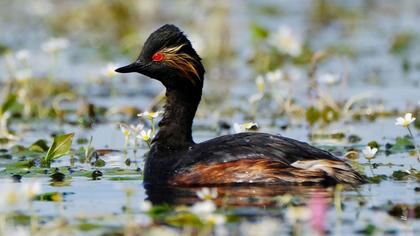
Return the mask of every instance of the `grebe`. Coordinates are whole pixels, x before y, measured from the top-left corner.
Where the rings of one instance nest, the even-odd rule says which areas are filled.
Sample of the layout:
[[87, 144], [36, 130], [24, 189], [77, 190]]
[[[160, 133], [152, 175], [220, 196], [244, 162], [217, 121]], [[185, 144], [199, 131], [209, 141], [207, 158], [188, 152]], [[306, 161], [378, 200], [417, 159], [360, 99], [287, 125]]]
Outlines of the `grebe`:
[[133, 63], [115, 70], [121, 73], [137, 72], [159, 81], [166, 87], [166, 103], [162, 120], [159, 123], [159, 130], [149, 151], [144, 170], [144, 186], [156, 186], [160, 185], [177, 186], [208, 186], [246, 184], [294, 184], [341, 183], [356, 184], [364, 182], [364, 178], [348, 164], [326, 151], [321, 150], [303, 142], [272, 134], [249, 132], [223, 136], [196, 144], [192, 137], [192, 123], [201, 98], [205, 71], [200, 58], [185, 35], [175, 25], [164, 25], [151, 34], [145, 43], [137, 60]]

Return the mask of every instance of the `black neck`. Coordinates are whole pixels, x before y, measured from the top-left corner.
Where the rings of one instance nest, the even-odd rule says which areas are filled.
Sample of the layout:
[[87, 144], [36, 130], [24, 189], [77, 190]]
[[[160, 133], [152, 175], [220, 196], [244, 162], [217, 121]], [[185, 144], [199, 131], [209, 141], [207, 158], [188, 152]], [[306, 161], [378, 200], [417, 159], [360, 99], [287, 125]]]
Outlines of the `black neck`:
[[177, 88], [175, 89], [167, 88], [166, 95], [166, 102], [164, 114], [162, 119], [159, 123], [159, 127], [160, 129], [153, 142], [161, 149], [170, 150], [179, 150], [187, 148], [194, 143], [192, 136], [192, 124], [199, 103], [201, 98], [202, 90], [201, 85], [199, 88], [191, 89], [184, 89], [184, 90]]

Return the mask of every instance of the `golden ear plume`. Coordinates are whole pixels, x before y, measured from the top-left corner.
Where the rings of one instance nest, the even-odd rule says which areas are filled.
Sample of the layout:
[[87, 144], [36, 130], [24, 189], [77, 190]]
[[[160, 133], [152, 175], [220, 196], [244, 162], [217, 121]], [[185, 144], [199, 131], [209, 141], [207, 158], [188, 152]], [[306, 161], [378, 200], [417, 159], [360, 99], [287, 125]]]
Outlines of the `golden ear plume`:
[[160, 51], [164, 54], [164, 58], [163, 61], [171, 66], [176, 68], [180, 70], [184, 76], [185, 76], [190, 79], [193, 84], [195, 84], [196, 83], [195, 78], [199, 79], [200, 81], [200, 77], [196, 68], [195, 67], [196, 59], [185, 53], [178, 53], [178, 51], [186, 44], [182, 44], [174, 47], [164, 48]]

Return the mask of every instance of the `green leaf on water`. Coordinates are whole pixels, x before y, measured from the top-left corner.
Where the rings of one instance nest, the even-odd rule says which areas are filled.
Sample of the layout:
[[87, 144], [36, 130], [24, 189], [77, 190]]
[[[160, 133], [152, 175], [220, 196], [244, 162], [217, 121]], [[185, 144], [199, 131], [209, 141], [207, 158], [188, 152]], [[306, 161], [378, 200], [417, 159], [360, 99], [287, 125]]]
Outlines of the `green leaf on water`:
[[313, 125], [320, 119], [321, 115], [321, 114], [315, 107], [311, 106], [306, 111], [306, 119], [308, 123], [312, 126]]
[[170, 205], [166, 204], [161, 204], [159, 205], [154, 205], [147, 213], [149, 216], [155, 219], [163, 220], [165, 218], [173, 211], [173, 209]]
[[54, 160], [67, 154], [68, 154], [71, 148], [72, 142], [74, 135], [74, 133], [70, 133], [68, 134], [60, 135], [55, 137], [53, 142], [44, 158], [43, 159], [43, 163], [49, 163]]
[[27, 149], [22, 145], [16, 145], [12, 146], [10, 150], [12, 154], [18, 154], [25, 151]]
[[322, 120], [326, 123], [330, 123], [339, 119], [339, 113], [331, 107], [329, 106], [328, 106], [324, 108], [321, 113]]
[[408, 136], [404, 136], [406, 137], [397, 137], [396, 140], [395, 144], [394, 144], [389, 147], [389, 151], [390, 151], [393, 153], [404, 152], [406, 151], [414, 148], [414, 146], [410, 137]]
[[353, 134], [352, 134], [348, 136], [347, 139], [349, 143], [357, 143], [361, 141], [362, 140], [360, 136]]
[[17, 98], [16, 94], [9, 94], [6, 98], [3, 103], [0, 107], [0, 115], [2, 115], [13, 106], [17, 102]]
[[62, 198], [62, 194], [59, 192], [49, 192], [41, 194], [35, 196], [34, 200], [37, 201], [52, 201], [56, 202], [61, 200]]
[[263, 40], [267, 38], [269, 34], [269, 31], [267, 29], [260, 25], [254, 22], [251, 26], [251, 31], [253, 40], [256, 41]]
[[376, 141], [372, 140], [374, 141], [371, 141], [366, 145], [372, 148], [376, 148], [379, 149], [379, 145]]
[[97, 159], [94, 163], [95, 167], [103, 167], [107, 164], [106, 163], [105, 161], [101, 159]]
[[361, 233], [367, 235], [372, 235], [377, 231], [377, 227], [376, 226], [372, 224], [368, 224], [365, 228], [358, 232], [359, 233]]
[[368, 178], [368, 182], [374, 184], [378, 184], [383, 180], [387, 180], [387, 176], [385, 175], [375, 175], [377, 176], [370, 177]]
[[103, 226], [99, 225], [100, 224], [94, 224], [85, 222], [80, 224], [79, 223], [78, 227], [81, 231], [85, 232], [94, 230], [99, 228]]
[[202, 226], [203, 226], [203, 224], [197, 216], [191, 213], [187, 212], [182, 212], [180, 213], [166, 217], [165, 222], [173, 226], [177, 227], [181, 227], [186, 225], [199, 227]]
[[415, 38], [413, 33], [409, 32], [404, 32], [396, 34], [392, 40], [390, 51], [395, 54], [399, 54], [404, 52], [407, 51], [408, 48]]
[[396, 172], [395, 170], [392, 174], [392, 177], [396, 180], [402, 180], [407, 179], [405, 178], [411, 174], [408, 173], [404, 171], [398, 170]]
[[12, 163], [5, 167], [8, 172], [14, 172], [16, 173], [20, 171], [20, 169], [27, 169], [32, 167], [35, 166], [35, 162], [32, 160], [26, 160], [22, 161], [19, 161]]
[[0, 140], [0, 144], [5, 144], [9, 143], [10, 139], [9, 139], [5, 137], [1, 137]]
[[45, 141], [46, 140], [40, 139], [38, 140], [29, 146], [28, 150], [30, 151], [37, 152], [47, 152], [49, 148], [47, 142]]
[[0, 44], [0, 55], [2, 55], [9, 51], [9, 49], [5, 44], [1, 43]]
[[114, 181], [131, 181], [135, 180], [135, 181], [143, 179], [139, 176], [116, 176], [114, 177], [109, 178], [109, 180]]

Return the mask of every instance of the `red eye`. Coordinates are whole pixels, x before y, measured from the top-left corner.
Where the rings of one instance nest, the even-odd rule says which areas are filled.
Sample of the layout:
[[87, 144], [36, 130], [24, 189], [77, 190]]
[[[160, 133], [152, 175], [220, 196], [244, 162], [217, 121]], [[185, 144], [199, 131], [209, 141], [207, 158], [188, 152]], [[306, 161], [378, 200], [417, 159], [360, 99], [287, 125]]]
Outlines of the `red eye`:
[[152, 60], [155, 61], [160, 61], [164, 59], [164, 57], [163, 53], [159, 52], [157, 52], [152, 56]]

